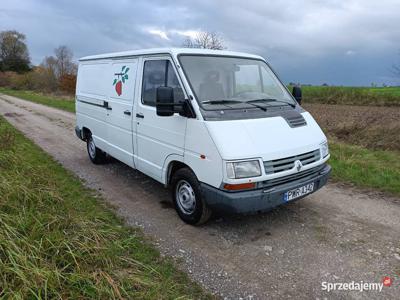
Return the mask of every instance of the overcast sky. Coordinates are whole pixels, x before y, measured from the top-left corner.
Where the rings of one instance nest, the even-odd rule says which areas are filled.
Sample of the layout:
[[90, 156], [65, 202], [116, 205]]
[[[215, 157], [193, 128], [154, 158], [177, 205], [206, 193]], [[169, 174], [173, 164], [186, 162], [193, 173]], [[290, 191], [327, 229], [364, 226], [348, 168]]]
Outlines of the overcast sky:
[[346, 0], [309, 1], [289, 0], [282, 1], [240, 0], [219, 1], [215, 0], [189, 1], [173, 0], [168, 1], [136, 0], [80, 1], [66, 0], [0, 0], [0, 30], [16, 29], [26, 34], [32, 62], [36, 64], [41, 62], [44, 56], [52, 54], [53, 49], [59, 45], [67, 45], [72, 49], [76, 58], [92, 54], [133, 49], [170, 46], [180, 46], [185, 38], [200, 30], [216, 31], [222, 35], [228, 49], [259, 54], [266, 58], [285, 82], [296, 82], [316, 84], [326, 83], [340, 85], [369, 85], [373, 82], [377, 83], [400, 84], [400, 80], [395, 79], [390, 69], [394, 63], [400, 64], [400, 0]]

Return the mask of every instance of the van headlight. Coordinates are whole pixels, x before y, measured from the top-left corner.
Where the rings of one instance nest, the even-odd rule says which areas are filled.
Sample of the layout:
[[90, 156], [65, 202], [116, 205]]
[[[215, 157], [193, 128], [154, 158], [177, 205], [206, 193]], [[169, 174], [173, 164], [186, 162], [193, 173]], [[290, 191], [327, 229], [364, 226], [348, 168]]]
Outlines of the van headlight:
[[324, 158], [329, 154], [329, 150], [328, 143], [326, 140], [325, 142], [321, 143], [321, 152], [322, 158]]
[[226, 166], [227, 168], [227, 174], [228, 178], [233, 179], [237, 179], [244, 178], [261, 176], [261, 171], [260, 164], [258, 160], [252, 160], [248, 161], [232, 162], [227, 162]]

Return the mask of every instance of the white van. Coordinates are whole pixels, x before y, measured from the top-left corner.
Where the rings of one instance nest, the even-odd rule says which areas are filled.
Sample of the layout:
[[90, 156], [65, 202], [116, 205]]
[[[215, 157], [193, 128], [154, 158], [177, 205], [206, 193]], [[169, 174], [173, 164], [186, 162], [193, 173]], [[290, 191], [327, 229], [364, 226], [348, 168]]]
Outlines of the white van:
[[317, 190], [326, 184], [331, 168], [326, 163], [330, 156], [326, 137], [311, 115], [300, 106], [301, 90], [295, 87], [292, 96], [263, 58], [255, 55], [225, 51], [197, 49], [150, 49], [84, 57], [80, 58], [76, 92], [77, 136], [86, 142], [89, 157], [93, 163], [100, 164], [109, 155], [138, 170], [171, 188], [174, 205], [182, 220], [191, 224], [200, 224], [208, 219], [212, 211], [231, 213], [264, 211], [288, 202], [299, 199]]

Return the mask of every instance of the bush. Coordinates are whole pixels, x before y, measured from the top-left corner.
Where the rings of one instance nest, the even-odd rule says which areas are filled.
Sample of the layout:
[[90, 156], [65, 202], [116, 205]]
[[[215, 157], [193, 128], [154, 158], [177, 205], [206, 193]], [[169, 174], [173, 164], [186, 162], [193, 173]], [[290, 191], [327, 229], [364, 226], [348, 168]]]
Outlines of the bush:
[[34, 89], [35, 85], [34, 80], [35, 80], [33, 72], [26, 72], [28, 73], [21, 74], [13, 73], [10, 77], [10, 88], [20, 90], [25, 89]]
[[58, 89], [58, 82], [56, 77], [54, 73], [47, 69], [42, 67], [36, 67], [34, 71], [35, 76], [36, 87], [35, 85], [35, 90], [48, 93], [51, 92], [56, 92]]
[[14, 74], [14, 72], [0, 72], [0, 87], [8, 87], [10, 86], [11, 78], [12, 74]]
[[59, 85], [61, 90], [69, 94], [73, 94], [75, 93], [76, 81], [76, 75], [65, 75], [60, 78], [60, 85]]
[[75, 75], [66, 75], [58, 81], [56, 77], [53, 73], [46, 69], [41, 67], [36, 67], [31, 71], [23, 74], [19, 74], [14, 72], [0, 72], [0, 86], [10, 88], [16, 90], [30, 90], [48, 93], [52, 93], [57, 92], [60, 90], [69, 94], [74, 94], [75, 91], [76, 77]]

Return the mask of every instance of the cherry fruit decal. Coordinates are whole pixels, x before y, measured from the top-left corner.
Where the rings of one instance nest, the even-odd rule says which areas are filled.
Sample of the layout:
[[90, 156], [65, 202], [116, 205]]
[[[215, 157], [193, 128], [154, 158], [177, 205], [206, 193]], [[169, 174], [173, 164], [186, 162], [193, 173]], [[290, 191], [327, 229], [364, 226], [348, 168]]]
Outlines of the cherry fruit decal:
[[118, 96], [120, 96], [122, 93], [122, 86], [128, 78], [128, 75], [129, 67], [123, 66], [120, 73], [116, 73], [114, 74], [116, 77], [113, 82], [114, 87], [115, 85], [115, 90]]

